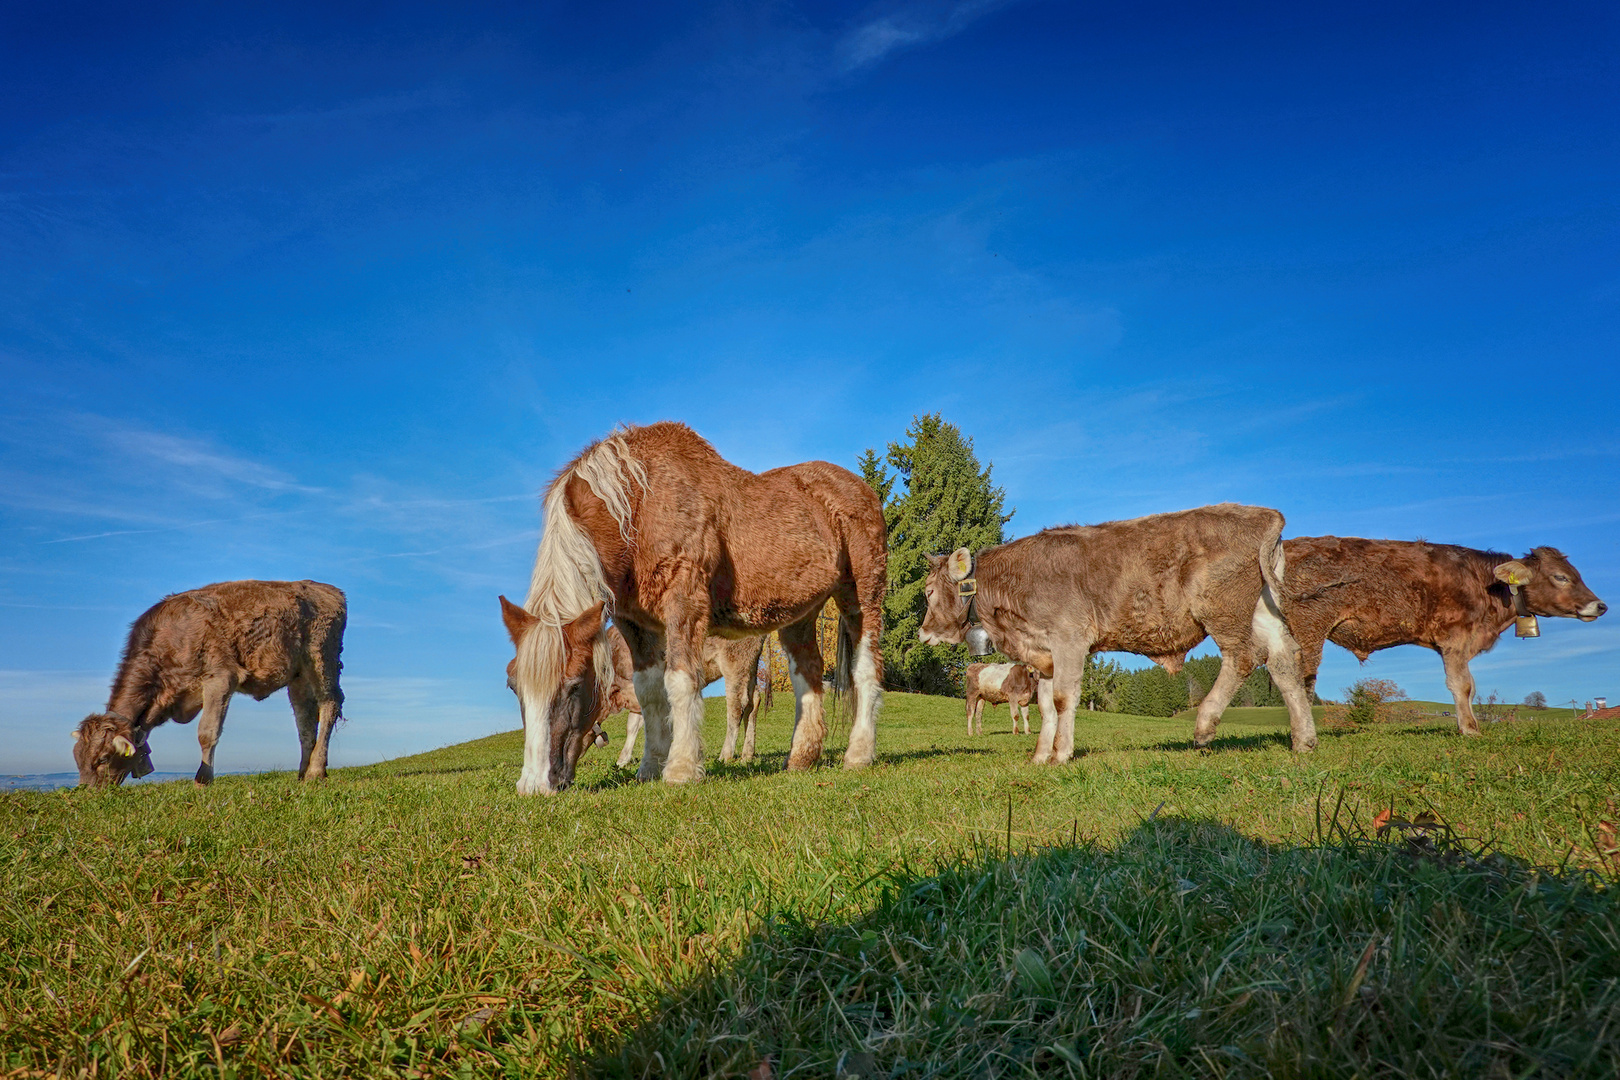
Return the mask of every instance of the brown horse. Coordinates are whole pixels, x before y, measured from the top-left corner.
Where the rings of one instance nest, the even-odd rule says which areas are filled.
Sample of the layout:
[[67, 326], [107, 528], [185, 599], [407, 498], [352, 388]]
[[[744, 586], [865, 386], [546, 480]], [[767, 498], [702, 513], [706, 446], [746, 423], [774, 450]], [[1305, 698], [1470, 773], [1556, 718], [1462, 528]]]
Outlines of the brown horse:
[[600, 717], [613, 676], [603, 613], [607, 604], [631, 651], [636, 695], [645, 712], [646, 742], [638, 778], [680, 783], [702, 779], [703, 643], [710, 632], [735, 639], [779, 631], [797, 698], [788, 769], [807, 769], [819, 760], [825, 735], [821, 658], [815, 637], [816, 618], [829, 597], [839, 605], [844, 648], [853, 668], [855, 707], [845, 767], [869, 766], [875, 758], [875, 724], [881, 698], [881, 605], [886, 585], [886, 535], [880, 502], [870, 487], [849, 471], [823, 461], [753, 473], [728, 463], [689, 427], [662, 422], [618, 431], [586, 449], [557, 475], [543, 499], [543, 532], [525, 605], [519, 609], [502, 598], [504, 620], [516, 650], [516, 686], [527, 733], [518, 793], [556, 793], [571, 784], [577, 760]]

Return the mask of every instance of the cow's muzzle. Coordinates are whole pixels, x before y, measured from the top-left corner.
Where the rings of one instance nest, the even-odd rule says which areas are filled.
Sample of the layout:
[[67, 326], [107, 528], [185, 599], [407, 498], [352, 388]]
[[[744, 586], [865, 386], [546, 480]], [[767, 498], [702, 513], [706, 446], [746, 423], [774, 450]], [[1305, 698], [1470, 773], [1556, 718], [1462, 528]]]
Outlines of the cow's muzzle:
[[1577, 617], [1581, 620], [1590, 622], [1605, 614], [1608, 606], [1600, 600], [1595, 600], [1580, 610]]

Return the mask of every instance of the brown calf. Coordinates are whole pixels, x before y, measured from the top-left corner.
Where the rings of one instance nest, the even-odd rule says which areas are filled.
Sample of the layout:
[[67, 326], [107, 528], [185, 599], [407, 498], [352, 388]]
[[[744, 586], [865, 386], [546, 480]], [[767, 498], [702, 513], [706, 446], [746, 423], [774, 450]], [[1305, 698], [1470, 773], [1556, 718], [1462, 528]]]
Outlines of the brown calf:
[[1468, 663], [1494, 646], [1500, 634], [1521, 614], [1594, 620], [1607, 610], [1563, 554], [1552, 547], [1539, 547], [1517, 560], [1505, 554], [1450, 545], [1326, 536], [1289, 539], [1284, 544], [1287, 568], [1283, 586], [1288, 621], [1301, 650], [1300, 673], [1308, 688], [1314, 685], [1325, 641], [1333, 641], [1365, 661], [1373, 651], [1414, 643], [1437, 651], [1443, 659], [1447, 685], [1455, 697], [1459, 730], [1466, 736], [1480, 733], [1471, 705], [1474, 683]]
[[1034, 762], [1066, 762], [1073, 754], [1073, 722], [1087, 658], [1093, 651], [1123, 651], [1146, 655], [1172, 673], [1179, 670], [1189, 648], [1213, 636], [1224, 657], [1220, 674], [1199, 708], [1194, 740], [1200, 747], [1212, 740], [1220, 714], [1255, 663], [1266, 662], [1289, 704], [1294, 750], [1304, 752], [1317, 744], [1309, 700], [1296, 676], [1297, 648], [1278, 605], [1283, 516], [1275, 510], [1230, 503], [1097, 525], [1054, 528], [980, 552], [976, 564], [965, 548], [948, 556], [933, 556], [925, 588], [928, 607], [918, 636], [927, 644], [964, 642], [970, 625], [968, 583], [975, 582], [978, 617], [1000, 651], [1040, 672], [1039, 699], [1043, 721]]
[[169, 720], [184, 724], [202, 714], [197, 734], [203, 760], [194, 779], [199, 785], [212, 781], [214, 753], [231, 695], [240, 691], [260, 700], [285, 686], [293, 708], [301, 745], [300, 778], [324, 778], [330, 735], [344, 703], [339, 678], [347, 602], [335, 586], [306, 580], [296, 582], [247, 580], [214, 584], [165, 597], [133, 622], [105, 712], [88, 716], [74, 733], [74, 751], [82, 785], [120, 785], [132, 771], [138, 776], [151, 771], [148, 741], [150, 730]]
[[982, 718], [985, 704], [1008, 704], [1012, 716], [1013, 733], [1017, 735], [1020, 711], [1023, 717], [1024, 734], [1029, 734], [1029, 703], [1037, 697], [1039, 676], [1025, 664], [993, 664], [973, 663], [967, 668], [964, 679], [966, 700], [968, 734], [982, 733]]
[[[726, 681], [727, 731], [720, 755], [720, 761], [729, 762], [735, 759], [739, 729], [743, 729], [742, 762], [754, 761], [757, 719], [762, 709], [769, 706], [769, 682], [761, 692], [757, 671], [765, 640], [764, 636], [734, 639], [709, 636], [704, 643], [704, 688], [723, 677]], [[617, 761], [618, 767], [628, 767], [632, 760], [635, 741], [643, 726], [642, 712], [634, 693], [633, 666], [628, 646], [616, 627], [610, 627], [608, 633], [613, 659], [614, 677], [609, 696], [608, 713], [628, 709], [626, 736]]]

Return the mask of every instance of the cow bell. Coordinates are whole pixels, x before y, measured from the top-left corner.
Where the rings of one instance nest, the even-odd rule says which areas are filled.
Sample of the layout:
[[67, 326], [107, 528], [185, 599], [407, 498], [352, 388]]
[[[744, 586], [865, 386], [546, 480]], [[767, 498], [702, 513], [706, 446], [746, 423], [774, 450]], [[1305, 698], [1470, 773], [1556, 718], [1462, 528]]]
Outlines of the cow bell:
[[965, 643], [970, 654], [976, 656], [987, 655], [995, 651], [995, 647], [987, 631], [980, 625], [974, 625], [968, 629], [965, 639]]
[[1536, 616], [1528, 610], [1524, 596], [1517, 584], [1510, 583], [1510, 591], [1512, 595], [1516, 613], [1515, 622], [1515, 633], [1517, 638], [1532, 638], [1539, 637], [1539, 625]]

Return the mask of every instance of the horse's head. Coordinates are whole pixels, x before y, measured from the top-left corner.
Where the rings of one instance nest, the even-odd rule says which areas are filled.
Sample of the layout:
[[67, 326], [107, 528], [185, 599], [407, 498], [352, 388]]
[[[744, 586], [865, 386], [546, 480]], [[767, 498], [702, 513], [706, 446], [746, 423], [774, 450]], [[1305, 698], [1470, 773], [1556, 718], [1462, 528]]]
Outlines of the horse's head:
[[606, 716], [607, 692], [613, 680], [604, 630], [604, 605], [599, 602], [562, 627], [550, 626], [501, 596], [503, 619], [517, 653], [508, 666], [508, 684], [517, 696], [524, 725], [543, 724], [546, 736], [543, 760], [530, 760], [527, 750], [518, 786], [519, 794], [559, 793], [571, 785], [579, 757], [589, 745], [605, 745], [607, 740], [599, 722]]
[[152, 767], [145, 733], [138, 730], [132, 722], [122, 717], [106, 714], [91, 714], [73, 732], [73, 749], [80, 776], [80, 784], [91, 787], [118, 786], [131, 774], [139, 778], [151, 772]]

